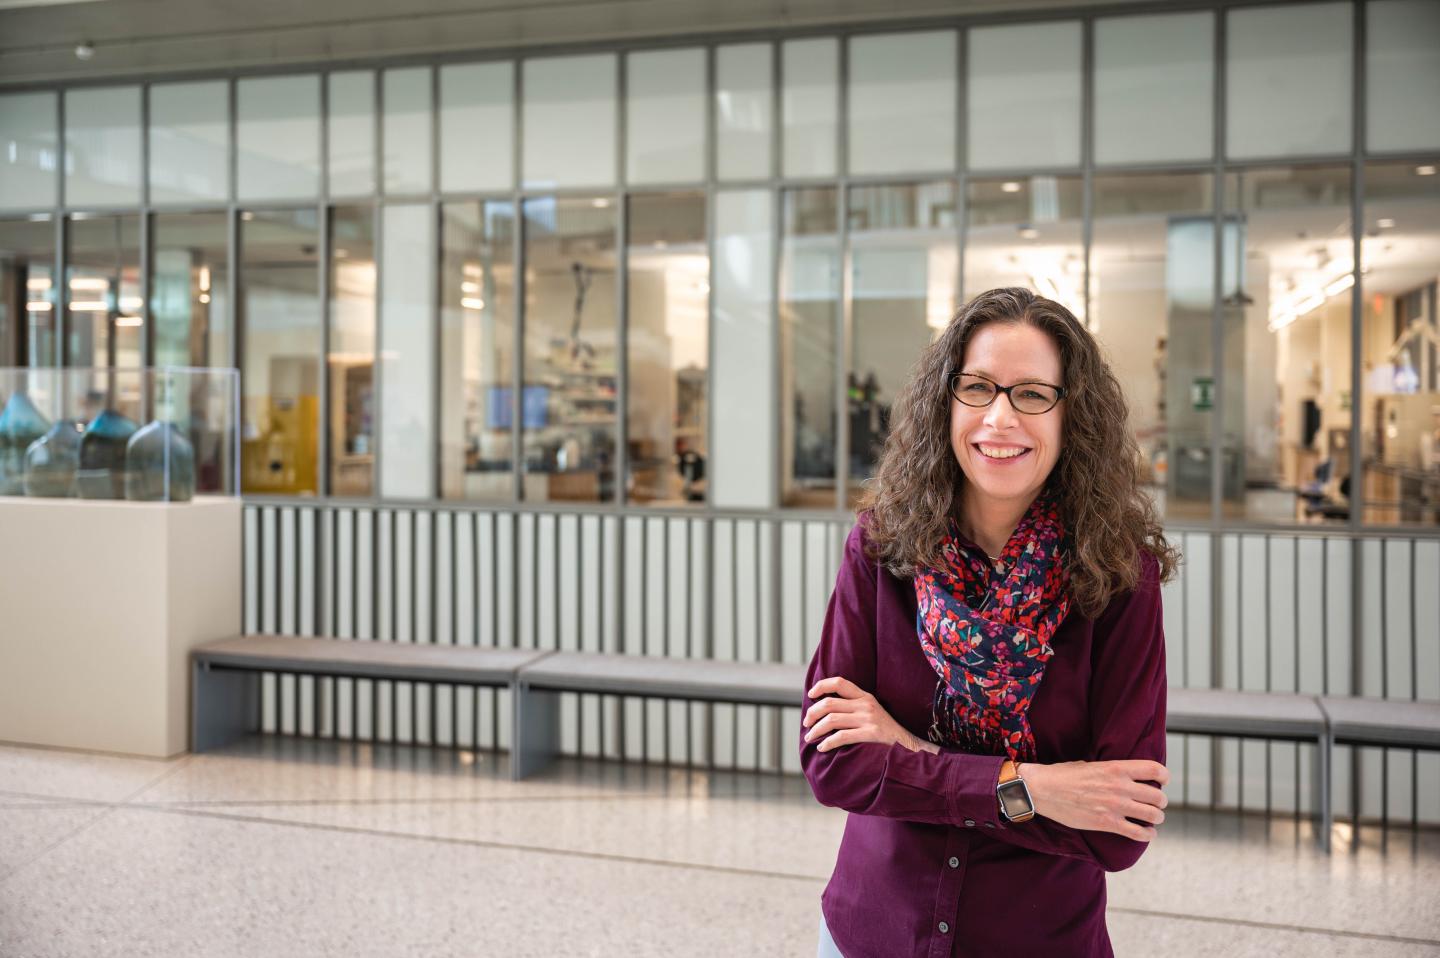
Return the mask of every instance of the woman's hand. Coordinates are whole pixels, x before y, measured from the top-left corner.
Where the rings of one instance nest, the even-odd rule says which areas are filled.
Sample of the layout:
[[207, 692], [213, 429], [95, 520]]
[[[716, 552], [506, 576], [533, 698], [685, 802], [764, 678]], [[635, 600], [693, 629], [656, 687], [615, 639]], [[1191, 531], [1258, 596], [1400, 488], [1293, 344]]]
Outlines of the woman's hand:
[[[816, 702], [807, 710], [801, 724], [808, 729], [803, 739], [808, 742], [823, 739], [817, 747], [818, 751], [825, 752], [840, 746], [874, 741], [886, 745], [897, 742], [913, 752], [930, 745], [927, 751], [938, 751], [936, 747], [927, 742], [923, 743], [891, 717], [870, 692], [864, 691], [847, 679], [838, 676], [819, 680], [806, 694]], [[835, 693], [836, 697], [824, 697], [830, 693]]]
[[[1021, 763], [1019, 770], [1030, 793], [1036, 814], [1078, 829], [1112, 832], [1137, 841], [1149, 842], [1155, 837], [1157, 825], [1163, 822], [1168, 799], [1161, 790], [1170, 780], [1165, 765], [1150, 760], [1109, 760], [1092, 762], [1076, 761], [1053, 764]], [[1157, 782], [1160, 787], [1149, 785], [1147, 781]], [[1140, 825], [1127, 819], [1138, 819]]]

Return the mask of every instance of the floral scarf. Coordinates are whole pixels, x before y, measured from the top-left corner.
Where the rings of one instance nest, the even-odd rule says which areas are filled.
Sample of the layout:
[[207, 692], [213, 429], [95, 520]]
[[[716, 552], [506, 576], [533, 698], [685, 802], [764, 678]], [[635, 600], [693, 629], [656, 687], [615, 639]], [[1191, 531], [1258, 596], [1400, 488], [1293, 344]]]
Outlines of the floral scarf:
[[933, 724], [927, 736], [934, 742], [982, 754], [1004, 754], [1015, 761], [1035, 761], [1035, 739], [1026, 714], [1053, 652], [1049, 642], [1069, 611], [1068, 575], [1064, 558], [1069, 543], [1054, 498], [1044, 492], [1030, 506], [995, 564], [977, 548], [963, 547], [953, 519], [941, 546], [942, 567], [919, 569], [913, 579], [918, 601], [917, 630], [922, 649], [939, 676], [933, 706]]

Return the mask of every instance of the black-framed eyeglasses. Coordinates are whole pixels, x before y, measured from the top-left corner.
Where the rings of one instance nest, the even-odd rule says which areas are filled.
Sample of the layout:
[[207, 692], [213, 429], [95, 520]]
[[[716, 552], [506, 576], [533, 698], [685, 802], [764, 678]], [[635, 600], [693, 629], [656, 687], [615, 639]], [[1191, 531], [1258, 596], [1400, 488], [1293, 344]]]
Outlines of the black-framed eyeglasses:
[[1005, 393], [1016, 412], [1031, 415], [1039, 415], [1050, 411], [1065, 395], [1065, 388], [1038, 381], [1024, 381], [1007, 386], [1003, 386], [983, 376], [967, 373], [957, 372], [951, 374], [948, 383], [950, 393], [958, 401], [968, 406], [980, 408], [989, 406], [1000, 393]]

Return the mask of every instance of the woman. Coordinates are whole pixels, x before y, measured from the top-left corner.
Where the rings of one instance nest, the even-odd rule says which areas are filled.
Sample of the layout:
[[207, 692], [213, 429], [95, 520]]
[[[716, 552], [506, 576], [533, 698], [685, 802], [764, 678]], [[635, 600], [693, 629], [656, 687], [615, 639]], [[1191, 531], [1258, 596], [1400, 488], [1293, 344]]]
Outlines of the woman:
[[1104, 873], [1134, 865], [1164, 818], [1166, 674], [1159, 585], [1173, 576], [1178, 561], [1141, 489], [1122, 391], [1093, 338], [1066, 308], [1023, 289], [996, 289], [971, 300], [925, 352], [897, 401], [881, 462], [852, 530], [807, 681], [800, 757], [817, 800], [850, 812], [833, 875], [822, 897], [821, 956], [1110, 955]]

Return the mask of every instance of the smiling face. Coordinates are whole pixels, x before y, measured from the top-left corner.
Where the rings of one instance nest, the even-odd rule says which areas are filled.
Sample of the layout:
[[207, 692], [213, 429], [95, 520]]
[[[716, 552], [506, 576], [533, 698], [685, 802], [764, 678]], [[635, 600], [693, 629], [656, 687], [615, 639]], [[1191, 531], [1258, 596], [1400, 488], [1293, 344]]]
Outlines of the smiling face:
[[[952, 449], [968, 483], [965, 494], [969, 508], [984, 510], [994, 507], [1004, 512], [1023, 510], [1038, 494], [1057, 461], [1061, 450], [1064, 401], [1039, 416], [1017, 413], [1006, 395], [999, 393], [988, 407], [971, 407], [950, 396], [950, 436]], [[1064, 387], [1061, 356], [1054, 340], [1045, 332], [1027, 323], [989, 322], [974, 333], [967, 346], [959, 371], [983, 376], [1005, 387], [1030, 380]]]

